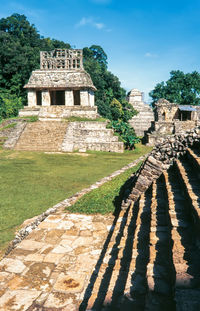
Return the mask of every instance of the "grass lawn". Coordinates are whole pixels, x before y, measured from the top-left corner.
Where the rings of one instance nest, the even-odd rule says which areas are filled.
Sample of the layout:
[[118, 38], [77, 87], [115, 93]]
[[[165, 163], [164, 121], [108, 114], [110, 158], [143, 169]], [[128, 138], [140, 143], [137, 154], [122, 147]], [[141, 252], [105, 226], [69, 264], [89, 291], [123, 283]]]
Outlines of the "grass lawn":
[[135, 159], [151, 150], [151, 148], [139, 144], [134, 151], [128, 151], [123, 154], [96, 152], [89, 152], [83, 155], [77, 154], [48, 154], [36, 152], [28, 152], [9, 150], [0, 150], [0, 248], [5, 247], [6, 243], [12, 239], [16, 228], [25, 220], [41, 213], [50, 207], [80, 190], [90, 185], [105, 176], [131, 162]]
[[92, 214], [99, 213], [104, 214], [109, 213], [113, 213], [116, 215], [120, 210], [121, 204], [124, 197], [125, 192], [129, 183], [130, 183], [131, 175], [136, 172], [139, 168], [142, 162], [133, 167], [129, 169], [123, 173], [114, 178], [97, 189], [93, 190], [79, 199], [74, 205], [65, 210], [77, 213]]

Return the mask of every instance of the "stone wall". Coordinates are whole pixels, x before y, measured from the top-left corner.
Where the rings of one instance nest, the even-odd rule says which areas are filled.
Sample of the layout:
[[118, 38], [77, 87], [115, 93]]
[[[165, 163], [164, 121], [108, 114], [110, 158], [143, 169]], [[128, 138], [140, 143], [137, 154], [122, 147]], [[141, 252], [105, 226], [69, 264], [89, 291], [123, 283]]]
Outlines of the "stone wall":
[[176, 134], [176, 135], [180, 134], [184, 134], [185, 132], [195, 128], [199, 122], [195, 121], [183, 121], [177, 120], [175, 121], [170, 121], [172, 122], [164, 121], [154, 122], [153, 125], [155, 130], [154, 131], [150, 133], [146, 133], [146, 137], [147, 145], [152, 146], [156, 144], [161, 143], [165, 140], [168, 135], [172, 134]]
[[143, 164], [140, 170], [137, 174], [135, 181], [135, 184], [129, 196], [128, 200], [123, 204], [123, 208], [127, 208], [130, 204], [132, 200], [136, 201], [143, 192], [146, 191], [153, 181], [155, 180], [162, 174], [163, 170], [167, 169], [173, 164], [175, 159], [184, 154], [189, 146], [193, 145], [194, 142], [198, 142], [200, 139], [200, 127], [198, 126], [192, 130], [185, 132], [185, 134], [174, 135], [170, 135], [165, 138], [162, 143], [157, 144], [152, 151], [146, 160]]
[[13, 149], [17, 143], [20, 138], [20, 137], [25, 129], [27, 124], [27, 122], [21, 121], [19, 123], [18, 121], [15, 127], [11, 132], [8, 138], [5, 142], [4, 144], [4, 148], [9, 149]]
[[155, 109], [156, 121], [165, 121], [170, 122], [175, 119], [178, 119], [177, 112], [178, 112], [178, 108], [177, 104], [173, 103], [171, 103], [168, 101], [164, 99], [160, 99], [155, 105]]
[[73, 106], [69, 107], [65, 106], [58, 106], [54, 105], [56, 106], [46, 106], [38, 107], [40, 106], [34, 107], [26, 107], [22, 110], [20, 110], [19, 115], [21, 117], [33, 115], [39, 117], [39, 120], [43, 121], [47, 121], [54, 120], [60, 121], [63, 119], [68, 118], [74, 116], [74, 117], [78, 117], [92, 119], [96, 119], [98, 116], [97, 111], [97, 107], [95, 106], [91, 107], [87, 106]]
[[107, 122], [100, 122], [94, 121], [92, 122], [70, 122], [67, 129], [66, 134], [63, 141], [62, 147], [62, 151], [67, 152], [71, 152], [77, 150], [81, 152], [85, 152], [87, 150], [105, 151], [112, 152], [120, 152], [120, 153], [124, 151], [124, 147], [123, 143], [118, 141], [118, 137], [114, 135], [114, 130], [106, 128]]

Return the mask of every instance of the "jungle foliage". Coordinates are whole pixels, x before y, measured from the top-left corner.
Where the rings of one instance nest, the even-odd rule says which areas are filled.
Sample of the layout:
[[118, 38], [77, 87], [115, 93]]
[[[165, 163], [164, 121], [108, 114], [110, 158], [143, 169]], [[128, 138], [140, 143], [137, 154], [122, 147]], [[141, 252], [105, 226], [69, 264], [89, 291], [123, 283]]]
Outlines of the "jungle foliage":
[[165, 82], [158, 83], [155, 87], [149, 94], [153, 100], [152, 105], [154, 106], [157, 101], [162, 98], [166, 99], [172, 103], [176, 103], [180, 105], [200, 105], [200, 74], [196, 71], [186, 74], [179, 70], [175, 70], [170, 72], [170, 78]]

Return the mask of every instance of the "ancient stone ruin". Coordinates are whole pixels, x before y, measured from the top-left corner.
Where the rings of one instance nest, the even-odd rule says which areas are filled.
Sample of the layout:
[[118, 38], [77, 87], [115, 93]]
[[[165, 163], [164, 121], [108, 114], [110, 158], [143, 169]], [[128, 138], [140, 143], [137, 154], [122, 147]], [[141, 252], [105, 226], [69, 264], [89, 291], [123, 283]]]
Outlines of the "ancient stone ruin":
[[[117, 152], [123, 152], [124, 148], [123, 143], [118, 141], [118, 137], [114, 135], [113, 129], [107, 129], [107, 123], [95, 121], [99, 115], [98, 115], [94, 100], [94, 92], [96, 89], [89, 74], [83, 69], [83, 59], [82, 50], [62, 49], [58, 49], [48, 52], [41, 52], [40, 57], [40, 69], [33, 71], [29, 80], [25, 87], [28, 92], [28, 106], [23, 109], [19, 112], [19, 116], [23, 117], [32, 116], [37, 116], [39, 121], [31, 123], [22, 122], [18, 124], [16, 130], [5, 143], [3, 147], [10, 148], [14, 148], [18, 150], [35, 150], [61, 152], [71, 152], [75, 150], [83, 152], [90, 150]], [[66, 118], [77, 117], [88, 119], [88, 121], [76, 122], [71, 122]]]
[[179, 134], [183, 133], [188, 130], [195, 128], [199, 124], [200, 116], [200, 107], [196, 106], [188, 105], [178, 105], [174, 103], [170, 103], [170, 102], [164, 99], [160, 99], [155, 105], [154, 113], [155, 117], [155, 121], [152, 124], [152, 131], [146, 135], [147, 139], [147, 143], [150, 145], [155, 145], [155, 143], [161, 142], [165, 139], [167, 135], [172, 134]]
[[94, 104], [94, 91], [96, 90], [90, 77], [83, 67], [83, 61], [82, 50], [57, 49], [49, 52], [40, 51], [40, 70], [33, 71], [27, 84], [24, 86], [28, 92], [28, 106], [21, 110], [19, 115], [22, 116], [38, 115], [40, 120], [50, 120], [54, 119], [59, 120], [66, 117], [74, 116], [92, 118], [92, 119], [97, 117], [97, 108]]
[[134, 129], [137, 136], [143, 137], [145, 132], [149, 130], [151, 127], [151, 125], [154, 120], [154, 115], [152, 110], [150, 106], [144, 103], [143, 99], [142, 98], [142, 92], [136, 89], [132, 89], [128, 94], [128, 102], [132, 105], [134, 109], [138, 111], [138, 114], [132, 118], [129, 122], [130, 124]]

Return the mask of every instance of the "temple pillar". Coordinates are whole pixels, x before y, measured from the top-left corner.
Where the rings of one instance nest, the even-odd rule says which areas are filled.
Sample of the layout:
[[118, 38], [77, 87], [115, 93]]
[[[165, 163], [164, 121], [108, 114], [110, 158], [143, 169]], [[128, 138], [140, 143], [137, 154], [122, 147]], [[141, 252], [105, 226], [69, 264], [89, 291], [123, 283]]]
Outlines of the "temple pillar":
[[73, 91], [71, 90], [65, 90], [65, 106], [71, 106], [69, 107], [74, 106], [74, 100]]
[[43, 91], [42, 92], [42, 106], [50, 106], [51, 105], [50, 92], [47, 90]]
[[28, 94], [28, 107], [35, 107], [37, 104], [36, 91], [30, 91], [29, 89]]
[[81, 106], [89, 106], [89, 97], [88, 90], [81, 90], [80, 93], [80, 102]]
[[89, 106], [93, 107], [94, 105], [94, 93], [91, 89], [89, 92]]

